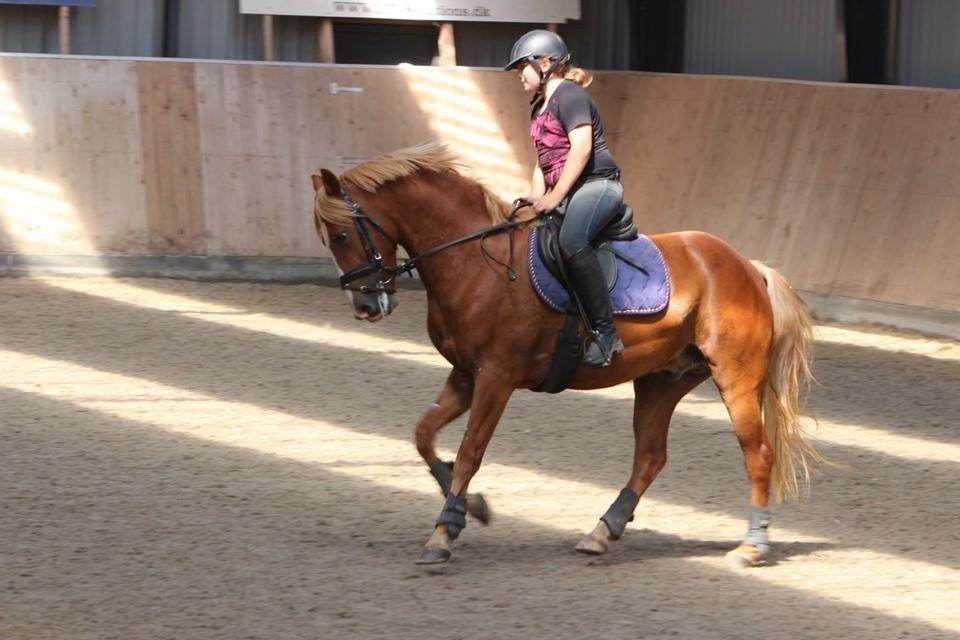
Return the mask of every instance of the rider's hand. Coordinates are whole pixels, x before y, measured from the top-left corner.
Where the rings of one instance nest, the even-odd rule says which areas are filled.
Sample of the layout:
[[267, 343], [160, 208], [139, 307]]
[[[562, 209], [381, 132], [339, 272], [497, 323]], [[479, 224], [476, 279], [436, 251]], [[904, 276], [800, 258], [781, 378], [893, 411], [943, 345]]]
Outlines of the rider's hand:
[[557, 207], [560, 203], [562, 199], [557, 197], [553, 192], [551, 192], [533, 200], [533, 208], [536, 213], [548, 213]]

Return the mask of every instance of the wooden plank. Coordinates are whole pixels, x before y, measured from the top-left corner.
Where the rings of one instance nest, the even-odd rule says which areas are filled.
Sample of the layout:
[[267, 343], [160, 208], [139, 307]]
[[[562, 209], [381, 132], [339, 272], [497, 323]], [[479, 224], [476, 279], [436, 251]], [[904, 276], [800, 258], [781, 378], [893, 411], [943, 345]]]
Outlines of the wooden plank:
[[960, 197], [952, 196], [938, 199], [938, 206], [927, 215], [933, 218], [932, 229], [920, 237], [924, 245], [920, 251], [909, 256], [913, 263], [908, 281], [912, 288], [910, 295], [904, 297], [907, 302], [918, 306], [951, 310], [960, 309], [960, 289], [957, 285], [960, 280], [960, 243], [956, 242], [960, 234]]
[[0, 200], [0, 226], [7, 226], [5, 248], [26, 251], [85, 253], [142, 250], [145, 224], [142, 181], [142, 156], [139, 144], [139, 118], [133, 62], [118, 60], [56, 60], [9, 58], [3, 61], [2, 114], [29, 129], [27, 135], [13, 135], [0, 124], [0, 182], [4, 186]]
[[199, 138], [194, 64], [182, 62], [137, 62], [137, 73], [147, 220], [148, 244], [152, 251], [174, 254], [203, 254], [206, 249], [206, 232], [202, 193], [202, 173]]
[[209, 240], [207, 249], [210, 254], [233, 255], [309, 256], [327, 254], [312, 230], [310, 218], [312, 202], [309, 174], [319, 168], [315, 154], [322, 152], [315, 141], [316, 130], [310, 126], [316, 121], [315, 108], [324, 109], [311, 99], [330, 94], [317, 88], [324, 83], [313, 67], [260, 67], [249, 65], [202, 65], [197, 70], [198, 84], [206, 89], [200, 91], [199, 110], [201, 153], [203, 160], [203, 194]]

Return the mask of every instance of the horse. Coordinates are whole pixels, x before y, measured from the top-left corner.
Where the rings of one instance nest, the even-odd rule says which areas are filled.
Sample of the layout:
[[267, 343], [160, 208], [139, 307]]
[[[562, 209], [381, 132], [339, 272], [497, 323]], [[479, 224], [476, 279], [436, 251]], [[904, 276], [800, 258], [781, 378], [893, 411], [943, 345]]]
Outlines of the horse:
[[[418, 564], [446, 563], [469, 514], [486, 523], [491, 515], [483, 497], [466, 492], [512, 393], [539, 385], [552, 361], [557, 333], [565, 317], [538, 300], [526, 269], [512, 269], [515, 246], [526, 247], [536, 216], [522, 217], [488, 188], [465, 173], [456, 153], [444, 144], [434, 142], [391, 152], [350, 168], [339, 177], [325, 168], [311, 176], [314, 190], [314, 222], [318, 233], [331, 252], [356, 319], [376, 323], [396, 308], [394, 279], [416, 267], [427, 295], [427, 331], [434, 346], [452, 366], [443, 388], [415, 426], [415, 445], [446, 497], [431, 535], [416, 560]], [[735, 566], [755, 566], [769, 560], [770, 491], [778, 501], [801, 496], [809, 486], [811, 464], [820, 457], [801, 425], [802, 406], [811, 385], [812, 320], [805, 304], [780, 273], [762, 263], [748, 261], [722, 240], [704, 232], [686, 231], [649, 236], [662, 254], [670, 275], [671, 296], [665, 309], [655, 315], [616, 317], [615, 323], [626, 349], [606, 368], [577, 367], [569, 388], [596, 389], [633, 381], [635, 396], [633, 419], [635, 447], [632, 471], [626, 484], [592, 530], [575, 545], [578, 552], [601, 555], [622, 536], [642, 496], [666, 463], [667, 430], [675, 407], [686, 394], [711, 377], [729, 413], [744, 458], [751, 506], [744, 540], [725, 556]], [[453, 464], [438, 459], [434, 441], [439, 430], [469, 410], [467, 425]], [[398, 247], [402, 247], [411, 258], [398, 261]]]

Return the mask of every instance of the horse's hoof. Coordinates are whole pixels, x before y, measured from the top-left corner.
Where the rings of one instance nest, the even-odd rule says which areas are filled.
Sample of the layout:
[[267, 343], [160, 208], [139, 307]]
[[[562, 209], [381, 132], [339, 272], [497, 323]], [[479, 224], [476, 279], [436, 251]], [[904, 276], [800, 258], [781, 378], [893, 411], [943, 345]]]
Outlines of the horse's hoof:
[[426, 546], [421, 552], [418, 558], [416, 559], [415, 564], [420, 565], [426, 565], [441, 564], [446, 562], [451, 558], [452, 554], [451, 550], [447, 548], [432, 546]]
[[467, 494], [467, 505], [468, 513], [475, 518], [481, 523], [485, 525], [489, 524], [492, 518], [492, 513], [487, 502], [482, 494]]
[[591, 535], [587, 534], [581, 539], [575, 547], [575, 551], [587, 555], [602, 555], [608, 550], [609, 546], [605, 541], [595, 539]]
[[765, 561], [764, 555], [755, 546], [747, 544], [742, 544], [727, 553], [725, 557], [726, 563], [733, 568], [740, 569], [748, 568], [762, 565]]
[[607, 552], [610, 544], [613, 540], [606, 524], [600, 521], [593, 531], [583, 536], [576, 546], [575, 551], [588, 555], [601, 555]]

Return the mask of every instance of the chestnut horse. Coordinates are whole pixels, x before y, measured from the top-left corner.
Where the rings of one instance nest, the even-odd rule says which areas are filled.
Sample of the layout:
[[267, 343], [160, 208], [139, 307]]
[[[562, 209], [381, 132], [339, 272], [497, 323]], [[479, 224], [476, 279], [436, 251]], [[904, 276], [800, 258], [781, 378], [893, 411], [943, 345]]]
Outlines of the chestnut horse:
[[[524, 267], [514, 274], [510, 266], [516, 246], [523, 252], [531, 231], [527, 222], [502, 225], [495, 231], [481, 231], [507, 218], [511, 209], [481, 184], [461, 174], [454, 154], [442, 144], [428, 144], [388, 154], [349, 169], [340, 177], [325, 169], [313, 177], [316, 228], [333, 254], [356, 318], [373, 322], [389, 314], [395, 306], [393, 279], [414, 264], [396, 260], [399, 245], [413, 258], [428, 297], [428, 333], [435, 347], [452, 365], [448, 380], [415, 429], [416, 446], [446, 497], [436, 525], [417, 563], [446, 562], [468, 512], [485, 522], [489, 515], [484, 501], [466, 491], [513, 391], [536, 387], [545, 376], [563, 317], [539, 301]], [[578, 368], [570, 388], [595, 389], [633, 381], [635, 453], [632, 472], [625, 487], [592, 531], [584, 536], [575, 548], [584, 553], [601, 554], [622, 534], [640, 498], [665, 464], [668, 425], [677, 403], [691, 390], [712, 376], [728, 411], [745, 460], [751, 505], [746, 538], [726, 556], [734, 564], [748, 566], [762, 563], [769, 552], [768, 502], [771, 485], [777, 498], [798, 496], [809, 482], [808, 463], [818, 455], [805, 437], [799, 419], [801, 399], [810, 383], [811, 319], [803, 302], [779, 273], [759, 263], [751, 263], [718, 238], [698, 231], [650, 236], [664, 256], [671, 279], [671, 298], [665, 310], [655, 315], [615, 318], [626, 349], [605, 369]], [[468, 421], [453, 467], [437, 458], [434, 444], [437, 431], [470, 409]]]

